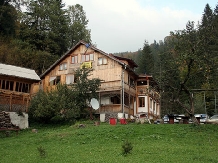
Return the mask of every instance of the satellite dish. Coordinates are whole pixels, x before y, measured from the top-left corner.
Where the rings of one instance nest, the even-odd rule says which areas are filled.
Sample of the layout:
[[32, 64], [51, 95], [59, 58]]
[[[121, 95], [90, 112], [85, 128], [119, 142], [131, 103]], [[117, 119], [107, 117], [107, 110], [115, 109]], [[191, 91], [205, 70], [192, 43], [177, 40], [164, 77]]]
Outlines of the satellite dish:
[[97, 110], [99, 107], [99, 103], [97, 99], [93, 98], [92, 98], [90, 103], [93, 109]]

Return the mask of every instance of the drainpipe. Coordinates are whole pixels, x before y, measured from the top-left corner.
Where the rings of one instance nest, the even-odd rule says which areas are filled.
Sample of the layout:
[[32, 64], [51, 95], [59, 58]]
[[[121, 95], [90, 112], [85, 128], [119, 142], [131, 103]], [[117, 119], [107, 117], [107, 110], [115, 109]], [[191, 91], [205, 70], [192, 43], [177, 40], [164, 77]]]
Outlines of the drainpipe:
[[126, 69], [126, 65], [124, 63], [124, 68], [122, 74], [122, 105], [123, 119], [124, 117], [124, 103], [125, 105], [124, 100], [124, 82], [125, 78], [124, 77], [124, 73]]

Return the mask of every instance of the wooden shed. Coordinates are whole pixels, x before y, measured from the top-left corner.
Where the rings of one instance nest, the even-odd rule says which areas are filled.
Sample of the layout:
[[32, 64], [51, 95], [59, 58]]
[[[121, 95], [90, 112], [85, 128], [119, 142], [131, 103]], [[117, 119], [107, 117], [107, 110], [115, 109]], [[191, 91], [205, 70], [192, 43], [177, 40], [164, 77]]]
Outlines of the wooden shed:
[[23, 112], [28, 112], [28, 107], [31, 96], [33, 93], [38, 91], [38, 83], [40, 80], [39, 76], [38, 76], [34, 70], [29, 69], [15, 66], [11, 65], [3, 64], [0, 63], [0, 109], [1, 111], [14, 112], [22, 111]]

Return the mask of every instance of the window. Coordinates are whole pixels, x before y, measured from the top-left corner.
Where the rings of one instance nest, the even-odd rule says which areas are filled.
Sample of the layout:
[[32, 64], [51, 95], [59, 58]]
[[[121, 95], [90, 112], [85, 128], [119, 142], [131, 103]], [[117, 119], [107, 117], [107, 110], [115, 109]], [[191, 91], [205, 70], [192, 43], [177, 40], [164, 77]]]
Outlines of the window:
[[94, 54], [90, 54], [89, 57], [90, 55], [90, 62], [92, 60], [93, 62], [94, 58]]
[[111, 98], [111, 102], [114, 104], [120, 104], [120, 98], [119, 98], [116, 96], [112, 97]]
[[59, 82], [60, 84], [60, 76], [57, 76], [56, 81], [56, 86]]
[[94, 54], [82, 54], [82, 62], [89, 61], [93, 61], [94, 59]]
[[139, 107], [145, 107], [145, 97], [139, 97]]
[[137, 84], [138, 86], [143, 85], [147, 85], [147, 81], [146, 80], [144, 81], [138, 81]]
[[153, 101], [153, 108], [155, 114], [156, 112], [156, 103], [157, 102]]
[[13, 91], [13, 87], [14, 83], [13, 81], [8, 82], [11, 84], [9, 84], [9, 88], [12, 92]]
[[26, 83], [16, 82], [15, 91], [20, 92], [29, 93], [30, 92], [31, 84]]
[[55, 76], [57, 77], [50, 77], [49, 84], [50, 86], [54, 85], [58, 85], [56, 84], [60, 83], [60, 76]]
[[4, 89], [13, 91], [13, 89], [14, 81], [0, 80], [0, 89]]
[[78, 63], [78, 56], [76, 55], [77, 56], [72, 56], [71, 61], [73, 64]]
[[70, 84], [74, 83], [74, 75], [72, 74], [68, 74], [70, 75], [66, 75], [66, 84]]
[[4, 80], [2, 80], [2, 87], [0, 88], [5, 89], [6, 89], [5, 87], [6, 83], [5, 85], [6, 81]]
[[99, 58], [98, 59], [98, 65], [103, 65], [107, 64], [107, 59], [105, 58], [101, 57]]
[[134, 79], [130, 78], [129, 79], [129, 85], [133, 87], [135, 87], [135, 84]]
[[59, 65], [59, 70], [66, 70], [67, 68], [67, 63], [63, 63]]
[[82, 62], [86, 61], [85, 60], [85, 55], [82, 55]]

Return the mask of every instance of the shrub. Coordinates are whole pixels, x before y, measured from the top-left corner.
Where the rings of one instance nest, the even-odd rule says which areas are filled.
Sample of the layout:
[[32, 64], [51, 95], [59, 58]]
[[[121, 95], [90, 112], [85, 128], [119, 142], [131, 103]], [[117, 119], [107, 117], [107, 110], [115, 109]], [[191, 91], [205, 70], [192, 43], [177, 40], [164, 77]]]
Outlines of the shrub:
[[39, 147], [37, 147], [37, 149], [39, 153], [40, 157], [45, 157], [46, 156], [46, 152], [44, 148], [41, 146]]
[[132, 143], [127, 140], [125, 141], [124, 142], [122, 146], [122, 153], [124, 156], [130, 153], [131, 153], [131, 151], [133, 148]]

